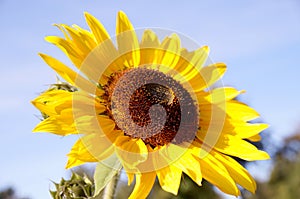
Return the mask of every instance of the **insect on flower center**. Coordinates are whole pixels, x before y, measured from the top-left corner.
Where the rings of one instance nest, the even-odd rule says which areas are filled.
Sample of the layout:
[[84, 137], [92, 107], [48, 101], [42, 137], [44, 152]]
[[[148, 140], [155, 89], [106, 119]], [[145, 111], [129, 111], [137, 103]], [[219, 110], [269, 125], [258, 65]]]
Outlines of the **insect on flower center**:
[[159, 71], [140, 66], [139, 68], [131, 69], [118, 73], [111, 77], [106, 87], [106, 95], [110, 104], [109, 108], [113, 119], [119, 129], [123, 130], [125, 134], [134, 138], [141, 138], [147, 144], [149, 144], [153, 147], [162, 146], [171, 142], [176, 143], [181, 143], [185, 141], [190, 141], [194, 139], [198, 125], [198, 107], [186, 89], [178, 82], [171, 77]]

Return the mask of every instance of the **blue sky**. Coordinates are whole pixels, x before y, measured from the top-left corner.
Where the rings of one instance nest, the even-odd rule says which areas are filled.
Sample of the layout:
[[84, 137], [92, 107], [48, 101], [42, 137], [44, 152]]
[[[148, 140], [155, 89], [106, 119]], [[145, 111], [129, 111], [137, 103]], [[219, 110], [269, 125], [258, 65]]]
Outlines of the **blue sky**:
[[66, 161], [66, 155], [77, 137], [69, 137], [63, 138], [49, 134], [34, 134], [30, 132], [39, 121], [35, 115], [39, 114], [29, 102], [49, 85], [55, 81], [55, 73], [38, 57], [37, 52], [47, 53], [68, 63], [70, 63], [58, 49], [44, 41], [44, 35], [60, 35], [59, 31], [50, 24], [56, 23], [77, 24], [83, 27], [87, 27], [82, 12], [87, 11], [99, 18], [105, 26], [110, 34], [115, 34], [115, 21], [118, 10], [122, 10], [128, 15], [135, 27], [160, 27], [174, 30], [190, 37], [200, 45], [209, 45], [211, 49], [211, 59], [217, 62], [226, 62], [228, 70], [223, 79], [224, 84], [248, 91], [241, 99], [259, 111], [263, 120], [271, 125], [270, 130], [272, 139], [278, 142], [284, 137], [293, 132], [299, 126], [300, 106], [299, 78], [300, 70], [300, 4], [298, 0], [256, 1], [227, 1], [223, 0], [215, 1], [161, 1], [157, 0], [145, 1], [119, 1], [47, 0], [43, 1], [33, 0], [24, 1], [6, 0], [0, 0], [0, 21], [1, 25], [0, 38], [1, 44], [0, 53], [0, 116], [1, 120], [0, 131], [1, 135], [0, 154], [1, 159], [0, 176], [0, 188], [9, 185], [14, 186], [20, 194], [29, 196], [34, 199], [49, 198], [48, 190], [50, 185], [50, 179], [56, 181], [67, 173], [64, 168]]

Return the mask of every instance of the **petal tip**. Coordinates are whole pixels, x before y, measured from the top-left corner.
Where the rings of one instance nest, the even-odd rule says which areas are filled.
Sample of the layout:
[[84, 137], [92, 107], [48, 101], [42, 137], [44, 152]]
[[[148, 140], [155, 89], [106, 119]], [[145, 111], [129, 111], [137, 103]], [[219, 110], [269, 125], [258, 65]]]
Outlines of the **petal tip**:
[[91, 19], [95, 18], [93, 15], [86, 11], [84, 12], [84, 16], [87, 21]]
[[125, 12], [121, 10], [118, 11], [118, 16], [121, 17], [122, 16], [126, 16]]
[[209, 46], [206, 45], [201, 48], [205, 51], [207, 52], [205, 53], [209, 53], [210, 49]]
[[84, 14], [86, 17], [91, 15], [89, 12], [85, 11], [84, 10]]

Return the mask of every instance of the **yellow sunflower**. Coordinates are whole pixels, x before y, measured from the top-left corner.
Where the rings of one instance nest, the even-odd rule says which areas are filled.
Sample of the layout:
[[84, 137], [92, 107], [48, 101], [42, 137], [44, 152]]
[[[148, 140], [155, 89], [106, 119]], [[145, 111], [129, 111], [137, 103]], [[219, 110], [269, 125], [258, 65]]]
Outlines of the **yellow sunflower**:
[[256, 183], [247, 171], [233, 157], [249, 161], [268, 159], [268, 154], [249, 143], [261, 140], [258, 134], [269, 126], [265, 124], [248, 122], [260, 116], [255, 110], [234, 99], [243, 92], [230, 87], [209, 88], [222, 77], [226, 70], [225, 64], [221, 63], [207, 64], [209, 48], [205, 46], [192, 51], [183, 48], [177, 34], [172, 34], [161, 41], [156, 33], [150, 30], [145, 30], [140, 39], [126, 15], [120, 11], [117, 17], [116, 34], [115, 38], [111, 38], [101, 23], [89, 13], [84, 14], [90, 30], [83, 29], [76, 25], [68, 26], [63, 24], [55, 25], [64, 33], [64, 38], [49, 35], [46, 40], [60, 48], [78, 69], [73, 70], [58, 60], [45, 54], [40, 54], [43, 60], [71, 85], [49, 89], [31, 102], [43, 113], [45, 119], [36, 126], [33, 132], [48, 132], [63, 136], [74, 134], [81, 135], [68, 154], [67, 168], [90, 162], [103, 162], [115, 155], [127, 174], [129, 186], [136, 178], [136, 184], [129, 198], [146, 198], [157, 178], [163, 190], [177, 195], [183, 172], [200, 186], [203, 178], [216, 186], [225, 193], [237, 196], [240, 192], [237, 184], [252, 192], [256, 191]]

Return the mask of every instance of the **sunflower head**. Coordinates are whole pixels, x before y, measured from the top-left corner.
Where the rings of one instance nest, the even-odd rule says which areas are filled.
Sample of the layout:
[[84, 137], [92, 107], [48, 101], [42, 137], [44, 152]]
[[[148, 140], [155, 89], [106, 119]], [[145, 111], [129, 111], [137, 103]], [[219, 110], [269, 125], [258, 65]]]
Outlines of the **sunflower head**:
[[46, 37], [47, 41], [59, 47], [70, 59], [77, 68], [78, 73], [56, 59], [44, 54], [40, 54], [47, 64], [76, 89], [72, 90], [55, 89], [46, 91], [34, 100], [33, 104], [42, 112], [49, 116], [33, 130], [37, 132], [50, 132], [60, 135], [79, 134], [80, 136], [68, 155], [67, 169], [88, 162], [101, 162], [113, 168], [112, 158], [117, 157], [117, 161], [122, 165], [128, 177], [129, 185], [136, 177], [136, 185], [130, 198], [144, 198], [149, 194], [156, 177], [165, 191], [177, 194], [183, 171], [200, 186], [203, 178], [220, 188], [223, 192], [234, 195], [239, 195], [238, 184], [253, 192], [256, 188], [255, 181], [243, 167], [231, 157], [235, 157], [250, 161], [268, 158], [268, 155], [251, 144], [247, 140], [256, 141], [260, 139], [259, 132], [265, 129], [268, 125], [248, 122], [260, 116], [255, 110], [234, 99], [242, 92], [230, 87], [211, 87], [222, 77], [226, 70], [226, 65], [222, 63], [212, 63], [208, 61], [209, 48], [205, 46], [190, 51], [182, 47], [182, 41], [177, 34], [171, 34], [160, 41], [159, 36], [153, 31], [148, 29], [143, 31], [140, 38], [125, 14], [120, 11], [117, 18], [116, 36], [112, 39], [102, 25], [96, 18], [85, 12], [86, 21], [91, 30], [85, 30], [76, 25], [71, 27], [63, 24], [56, 25], [64, 33], [64, 38], [53, 36]]

